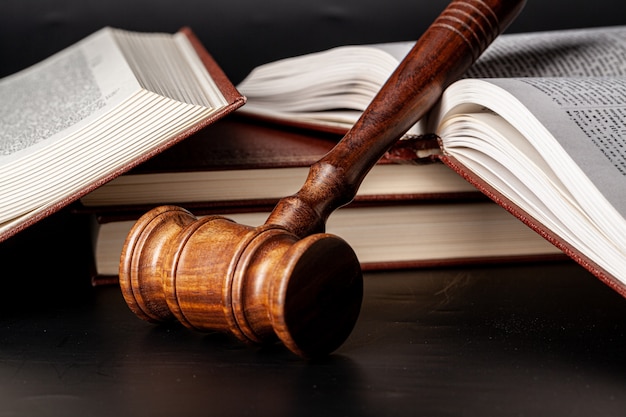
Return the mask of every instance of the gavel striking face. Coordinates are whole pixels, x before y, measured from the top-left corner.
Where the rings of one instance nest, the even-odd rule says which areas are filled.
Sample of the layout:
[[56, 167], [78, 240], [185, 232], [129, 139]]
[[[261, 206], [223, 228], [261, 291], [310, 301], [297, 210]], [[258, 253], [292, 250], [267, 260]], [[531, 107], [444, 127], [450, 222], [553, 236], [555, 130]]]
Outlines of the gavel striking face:
[[197, 218], [184, 209], [173, 206], [158, 207], [140, 218], [127, 237], [120, 262], [120, 285], [126, 302], [136, 315], [151, 322], [176, 320], [195, 330], [229, 332], [248, 344], [262, 344], [280, 341], [293, 352], [305, 358], [324, 356], [338, 348], [350, 334], [358, 318], [363, 294], [362, 275], [358, 259], [349, 245], [339, 237], [324, 233], [325, 222], [333, 211], [351, 201], [365, 176], [382, 155], [435, 104], [445, 87], [460, 77], [490, 43], [513, 19], [523, 7], [524, 0], [454, 0], [425, 32], [379, 92], [360, 118], [334, 149], [312, 166], [305, 184], [295, 195], [281, 199], [263, 226], [257, 227], [241, 225], [219, 216]]
[[126, 242], [123, 269], [130, 272], [121, 280], [126, 300], [133, 311], [142, 318], [154, 322], [176, 319], [190, 328], [231, 332], [245, 342], [264, 343], [279, 338], [288, 348], [302, 356], [312, 357], [335, 350], [349, 334], [358, 316], [362, 293], [362, 279], [358, 260], [349, 245], [335, 236], [319, 233], [300, 238], [282, 227], [269, 225], [254, 228], [235, 223], [222, 217], [214, 216], [197, 219], [184, 209], [164, 205], [144, 215], [135, 225]]

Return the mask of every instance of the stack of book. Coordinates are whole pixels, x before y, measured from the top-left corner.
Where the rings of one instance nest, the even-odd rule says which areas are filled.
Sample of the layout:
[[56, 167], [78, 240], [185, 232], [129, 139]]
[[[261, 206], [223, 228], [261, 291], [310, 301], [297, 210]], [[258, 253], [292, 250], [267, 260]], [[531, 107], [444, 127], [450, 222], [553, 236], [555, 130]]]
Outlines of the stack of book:
[[[255, 70], [235, 89], [188, 29], [175, 36], [136, 34], [108, 29], [22, 73], [0, 80], [1, 107], [8, 111], [0, 130], [0, 174], [11, 181], [0, 183], [0, 241], [73, 202], [75, 211], [90, 213], [97, 219], [95, 250], [96, 282], [115, 280], [122, 243], [133, 222], [148, 209], [161, 204], [182, 205], [198, 215], [221, 214], [249, 225], [261, 225], [278, 199], [295, 193], [304, 182], [310, 165], [329, 151], [362, 111], [408, 49], [402, 44], [348, 47], [270, 63]], [[410, 267], [561, 258], [565, 252], [621, 294], [626, 295], [626, 253], [624, 122], [626, 28], [619, 27], [500, 36], [467, 74], [467, 78], [450, 85], [429, 115], [408, 132], [406, 138], [371, 170], [353, 202], [330, 216], [326, 229], [351, 243], [365, 269]], [[81, 86], [74, 91], [61, 88], [67, 84]]]
[[[115, 279], [124, 240], [135, 220], [146, 211], [158, 205], [171, 204], [183, 206], [196, 215], [220, 214], [240, 223], [253, 226], [262, 225], [279, 198], [296, 193], [304, 182], [310, 166], [331, 149], [339, 138], [335, 135], [274, 126], [232, 115], [206, 128], [177, 145], [83, 197], [79, 210], [95, 214], [98, 221], [95, 251], [96, 267], [95, 282], [108, 282]], [[380, 161], [369, 173], [351, 204], [334, 212], [327, 222], [327, 232], [341, 236], [354, 248], [365, 270], [536, 259], [551, 259], [562, 256], [559, 251], [496, 204], [488, 200], [471, 185], [441, 163], [401, 163], [391, 156]]]
[[[352, 245], [365, 269], [547, 258], [559, 256], [562, 250], [620, 293], [626, 294], [623, 277], [624, 247], [619, 240], [624, 223], [623, 191], [626, 187], [608, 186], [623, 177], [622, 90], [626, 66], [621, 54], [626, 46], [626, 27], [615, 27], [500, 36], [467, 73], [467, 78], [450, 86], [435, 109], [408, 132], [406, 138], [424, 138], [433, 133], [441, 137], [430, 154], [420, 145], [412, 158], [420, 159], [424, 153], [438, 164], [397, 164], [381, 162], [369, 174], [353, 204], [335, 212], [328, 221], [328, 231], [340, 235]], [[307, 165], [325, 153], [333, 143], [301, 160], [301, 167], [288, 166], [289, 156], [282, 156], [281, 134], [288, 132], [293, 142], [312, 143], [323, 132], [343, 133], [348, 130], [411, 46], [409, 42], [383, 45], [349, 46], [269, 63], [252, 71], [237, 88], [249, 99], [238, 113], [277, 124], [275, 129], [247, 124], [251, 132], [214, 162], [186, 168], [197, 173], [205, 171], [202, 187], [207, 194], [167, 195], [165, 190], [183, 190], [182, 182], [162, 186], [161, 197], [150, 201], [135, 200], [133, 204], [180, 203], [201, 212], [222, 211], [238, 222], [255, 225], [263, 222], [276, 199], [294, 193], [305, 178]], [[96, 251], [101, 273], [114, 275], [121, 239], [132, 223], [102, 221], [100, 245]], [[116, 203], [88, 200], [111, 190], [110, 196], [148, 192], [148, 184], [162, 168], [153, 165], [153, 173], [119, 178], [82, 201], [97, 207]], [[232, 140], [238, 135], [207, 130], [212, 146]], [[465, 178], [494, 201], [481, 201], [460, 177]], [[250, 137], [261, 138], [263, 129], [272, 148], [252, 144]], [[262, 168], [263, 152], [278, 159]], [[238, 163], [230, 155], [248, 155]], [[309, 129], [305, 131], [289, 131], [286, 126]], [[182, 171], [186, 167], [171, 165], [171, 171]], [[294, 182], [284, 184], [278, 172]], [[214, 184], [209, 181], [220, 173], [224, 175]], [[259, 201], [267, 203], [267, 210], [260, 209]], [[296, 150], [295, 155], [308, 155], [305, 150]], [[220, 155], [219, 150], [206, 150], [213, 155]]]

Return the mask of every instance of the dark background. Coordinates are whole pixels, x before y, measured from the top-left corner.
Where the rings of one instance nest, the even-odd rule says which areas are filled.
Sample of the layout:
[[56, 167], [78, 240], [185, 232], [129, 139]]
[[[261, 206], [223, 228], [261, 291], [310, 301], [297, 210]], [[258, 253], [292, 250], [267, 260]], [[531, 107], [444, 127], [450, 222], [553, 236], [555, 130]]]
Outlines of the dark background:
[[[448, 0], [409, 1], [403, 0], [323, 0], [311, 1], [289, 0], [233, 0], [225, 1], [189, 0], [0, 0], [0, 76], [5, 76], [37, 62], [107, 25], [132, 30], [173, 32], [184, 26], [191, 27], [235, 84], [255, 66], [276, 59], [326, 49], [337, 45], [407, 40], [417, 39], [447, 4]], [[74, 215], [67, 209], [0, 244], [0, 262], [5, 266], [5, 294], [0, 309], [51, 301], [56, 304], [66, 298], [73, 298], [77, 289], [90, 285], [85, 278], [91, 275], [91, 250], [90, 219]], [[507, 32], [520, 32], [626, 24], [622, 0], [599, 0], [583, 2], [578, 0], [528, 0], [522, 12]]]
[[[283, 57], [309, 52], [347, 43], [366, 43], [416, 39], [443, 8], [448, 4], [447, 0], [408, 1], [404, 0], [318, 0], [314, 1], [278, 0], [234, 0], [224, 1], [190, 0], [46, 0], [2, 0], [0, 7], [0, 75], [6, 75], [33, 63], [107, 25], [134, 30], [175, 32], [180, 26], [190, 26], [197, 34], [234, 82], [238, 82], [256, 65]], [[510, 28], [510, 32], [546, 30], [592, 26], [625, 24], [623, 0], [597, 0], [592, 2], [573, 0], [529, 0], [522, 14]]]
[[[366, 275], [364, 307], [353, 334], [335, 355], [319, 363], [302, 361], [277, 346], [255, 350], [217, 334], [201, 334], [176, 326], [152, 326], [134, 317], [125, 305], [117, 287], [89, 287], [91, 245], [88, 219], [63, 210], [0, 245], [2, 288], [0, 292], [0, 416], [300, 416], [623, 416], [626, 405], [626, 309], [625, 300], [573, 262], [373, 273]], [[448, 2], [444, 0], [412, 1], [402, 0], [284, 1], [115, 0], [0, 0], [0, 75], [6, 75], [38, 61], [106, 25], [136, 30], [173, 32], [184, 25], [192, 28], [235, 83], [262, 62], [344, 44], [416, 39]], [[531, 0], [509, 32], [626, 24], [622, 0], [571, 1], [564, 0]]]
[[[37, 62], [107, 25], [132, 30], [173, 32], [184, 26], [191, 27], [235, 84], [256, 66], [275, 59], [326, 49], [337, 45], [407, 40], [417, 39], [447, 4], [448, 0], [409, 1], [405, 0], [321, 0], [311, 1], [289, 0], [230, 0], [226, 1], [192, 0], [0, 0], [0, 76], [5, 76]], [[88, 220], [64, 210], [0, 245], [0, 262], [13, 266], [5, 270], [6, 284], [12, 288], [7, 294], [11, 305], [26, 299], [48, 299], [48, 289], [62, 289], [70, 298], [74, 289], [88, 283], [83, 277], [90, 275], [90, 263], [84, 260], [92, 255]], [[528, 0], [522, 12], [507, 32], [535, 31], [626, 24], [622, 0], [596, 0], [592, 2], [575, 0]]]

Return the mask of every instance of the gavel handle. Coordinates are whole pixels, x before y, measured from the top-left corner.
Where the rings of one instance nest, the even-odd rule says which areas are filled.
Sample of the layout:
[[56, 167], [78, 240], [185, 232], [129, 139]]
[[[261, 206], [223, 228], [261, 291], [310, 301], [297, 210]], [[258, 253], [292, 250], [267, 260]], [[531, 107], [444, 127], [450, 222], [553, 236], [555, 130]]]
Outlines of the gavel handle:
[[334, 210], [352, 201], [361, 183], [369, 171], [392, 145], [433, 107], [445, 88], [460, 77], [487, 47], [509, 24], [523, 7], [525, 0], [453, 0], [425, 32], [393, 73], [355, 124], [336, 146], [324, 157], [312, 165], [306, 182], [296, 194], [279, 201], [266, 223], [284, 227], [300, 237], [324, 231], [327, 219]]

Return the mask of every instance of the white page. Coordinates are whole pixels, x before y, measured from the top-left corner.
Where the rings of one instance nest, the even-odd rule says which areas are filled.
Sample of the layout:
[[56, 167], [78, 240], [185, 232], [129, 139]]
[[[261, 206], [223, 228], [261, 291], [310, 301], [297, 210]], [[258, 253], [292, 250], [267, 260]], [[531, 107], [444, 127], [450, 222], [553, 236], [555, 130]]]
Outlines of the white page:
[[515, 95], [553, 135], [585, 174], [589, 178], [616, 210], [626, 217], [626, 130], [625, 126], [626, 114], [626, 77], [610, 78], [597, 78], [501, 79], [494, 79], [489, 81], [503, 87]]
[[83, 128], [140, 89], [136, 79], [110, 36], [110, 29], [103, 29], [72, 46], [29, 68], [0, 80], [0, 173], [3, 167], [15, 161], [24, 153], [33, 153]]

